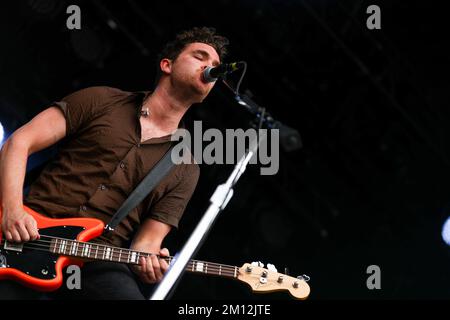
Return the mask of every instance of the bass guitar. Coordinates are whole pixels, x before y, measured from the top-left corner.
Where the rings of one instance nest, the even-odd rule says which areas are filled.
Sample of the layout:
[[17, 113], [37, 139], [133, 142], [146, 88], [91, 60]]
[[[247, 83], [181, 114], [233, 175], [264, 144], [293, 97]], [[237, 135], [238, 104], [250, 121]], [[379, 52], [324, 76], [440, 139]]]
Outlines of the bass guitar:
[[[24, 206], [25, 211], [32, 215], [37, 222], [40, 236], [38, 240], [21, 243], [12, 243], [4, 239], [0, 227], [0, 279], [8, 279], [13, 280], [33, 289], [44, 292], [57, 290], [63, 284], [63, 270], [66, 266], [74, 264], [81, 266], [84, 260], [110, 261], [132, 265], [139, 265], [139, 257], [147, 257], [152, 254], [133, 250], [94, 243], [89, 241], [102, 234], [104, 229], [104, 223], [100, 220], [92, 218], [77, 218], [51, 219], [40, 214], [28, 207]], [[240, 267], [196, 260], [190, 260], [186, 267], [186, 271], [199, 274], [220, 276], [241, 281], [248, 284], [255, 293], [265, 293], [279, 291], [288, 291], [295, 299], [306, 299], [310, 292], [307, 276], [303, 276], [295, 278], [278, 272], [270, 265], [267, 269], [257, 263], [245, 263]], [[169, 265], [175, 257], [164, 257]], [[0, 211], [0, 224], [1, 222], [1, 209]]]

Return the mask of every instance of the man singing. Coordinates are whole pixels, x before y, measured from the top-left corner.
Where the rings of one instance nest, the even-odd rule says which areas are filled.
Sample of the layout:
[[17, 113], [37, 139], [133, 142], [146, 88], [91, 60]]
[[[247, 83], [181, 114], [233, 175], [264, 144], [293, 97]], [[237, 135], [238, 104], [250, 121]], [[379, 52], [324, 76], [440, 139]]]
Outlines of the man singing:
[[[0, 156], [0, 196], [2, 212], [1, 227], [4, 239], [13, 242], [24, 242], [40, 239], [36, 222], [23, 208], [23, 204], [44, 215], [54, 218], [79, 217], [93, 217], [101, 220], [106, 224], [132, 191], [162, 157], [172, 144], [170, 137], [180, 125], [182, 117], [192, 104], [202, 102], [215, 84], [203, 80], [202, 74], [205, 67], [218, 65], [226, 53], [227, 39], [215, 33], [215, 29], [203, 27], [182, 32], [164, 47], [159, 58], [157, 85], [153, 91], [128, 92], [108, 87], [90, 87], [73, 93], [54, 103], [16, 131], [4, 144]], [[128, 215], [112, 233], [104, 235], [94, 240], [99, 243], [167, 256], [169, 252], [166, 248], [161, 249], [162, 242], [171, 229], [176, 227], [195, 188], [199, 177], [199, 168], [197, 164], [180, 164], [175, 167], [146, 198], [143, 202]], [[82, 289], [74, 293], [77, 298], [94, 299], [146, 299], [144, 285], [159, 282], [169, 265], [154, 254], [150, 258], [141, 258], [139, 266], [130, 268], [125, 265], [111, 262], [87, 262], [82, 269]], [[59, 142], [58, 155], [46, 167], [30, 188], [29, 194], [23, 199], [23, 186], [28, 156]], [[13, 281], [1, 280], [0, 285], [0, 299], [41, 299], [42, 294], [24, 287]], [[58, 297], [65, 296], [61, 288], [54, 295]]]

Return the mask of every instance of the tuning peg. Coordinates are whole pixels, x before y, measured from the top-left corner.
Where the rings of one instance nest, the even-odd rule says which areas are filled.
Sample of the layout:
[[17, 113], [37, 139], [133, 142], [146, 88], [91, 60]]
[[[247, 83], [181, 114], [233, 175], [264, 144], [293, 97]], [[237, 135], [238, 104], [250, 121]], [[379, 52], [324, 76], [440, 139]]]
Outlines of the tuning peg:
[[308, 275], [304, 274], [302, 275], [297, 277], [298, 279], [302, 279], [306, 281], [304, 282], [308, 282], [310, 279], [310, 277]]
[[251, 265], [253, 266], [260, 267], [264, 267], [264, 264], [262, 262], [258, 261], [259, 262], [252, 262]]
[[268, 263], [267, 265], [267, 269], [270, 271], [272, 271], [277, 272], [277, 271], [276, 267], [272, 264]]
[[284, 271], [285, 275], [289, 275], [288, 271], [289, 271], [287, 267], [285, 267], [285, 273]]

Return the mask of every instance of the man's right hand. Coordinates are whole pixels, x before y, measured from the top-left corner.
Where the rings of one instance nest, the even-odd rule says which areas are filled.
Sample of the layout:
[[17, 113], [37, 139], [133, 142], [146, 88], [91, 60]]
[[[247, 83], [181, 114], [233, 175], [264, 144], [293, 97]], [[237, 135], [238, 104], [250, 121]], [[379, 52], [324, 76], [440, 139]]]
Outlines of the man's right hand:
[[2, 230], [3, 234], [7, 241], [14, 242], [24, 242], [36, 240], [40, 238], [37, 227], [37, 223], [35, 219], [28, 213], [23, 209], [16, 209], [12, 210], [2, 210]]

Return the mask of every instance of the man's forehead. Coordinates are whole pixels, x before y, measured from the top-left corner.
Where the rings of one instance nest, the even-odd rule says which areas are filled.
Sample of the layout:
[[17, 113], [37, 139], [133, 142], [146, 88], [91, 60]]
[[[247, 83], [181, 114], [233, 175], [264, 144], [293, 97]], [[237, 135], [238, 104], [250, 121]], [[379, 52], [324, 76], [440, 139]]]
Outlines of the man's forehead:
[[200, 50], [206, 51], [211, 57], [220, 61], [220, 58], [216, 50], [211, 46], [207, 44], [198, 42], [194, 42], [196, 43], [191, 43], [186, 46], [185, 50], [193, 51]]

